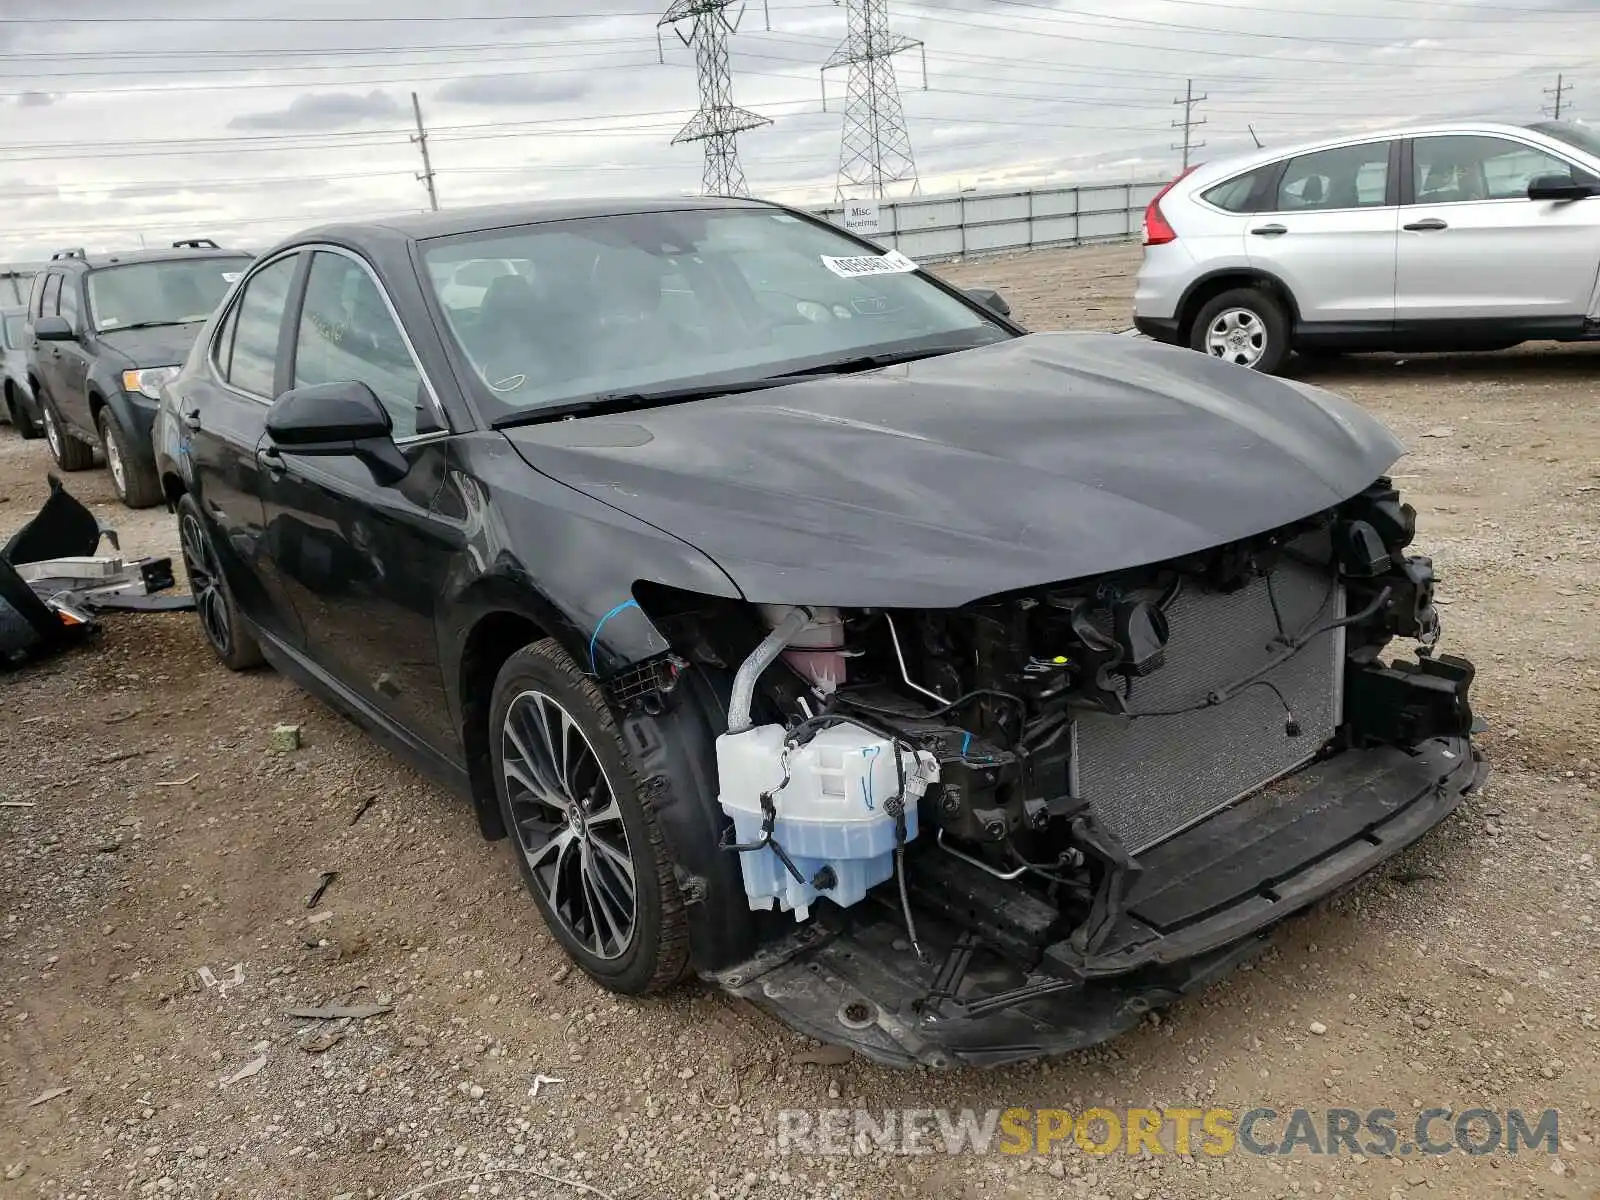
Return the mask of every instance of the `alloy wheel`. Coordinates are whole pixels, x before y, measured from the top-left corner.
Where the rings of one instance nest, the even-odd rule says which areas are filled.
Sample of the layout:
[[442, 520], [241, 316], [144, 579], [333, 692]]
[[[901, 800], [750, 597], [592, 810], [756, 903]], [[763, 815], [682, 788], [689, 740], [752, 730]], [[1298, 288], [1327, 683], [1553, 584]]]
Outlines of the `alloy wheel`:
[[616, 795], [590, 742], [570, 713], [555, 699], [541, 691], [525, 691], [512, 700], [502, 727], [502, 766], [507, 795], [520, 848], [548, 909], [587, 952], [607, 961], [622, 956], [634, 938], [638, 915], [634, 861]]
[[1207, 352], [1213, 356], [1238, 365], [1253, 368], [1262, 360], [1267, 350], [1267, 329], [1261, 317], [1254, 311], [1244, 308], [1229, 308], [1216, 315], [1208, 328], [1205, 343]]
[[46, 439], [53, 456], [59, 461], [62, 453], [61, 435], [50, 407], [46, 404], [41, 406]]
[[103, 440], [105, 456], [118, 496], [127, 499], [127, 484], [126, 471], [117, 440], [108, 421], [105, 426], [105, 434]]
[[232, 634], [226, 598], [223, 592], [220, 568], [215, 555], [199, 522], [193, 515], [185, 514], [181, 522], [180, 535], [181, 548], [190, 587], [204, 632], [218, 654], [226, 659], [232, 650]]

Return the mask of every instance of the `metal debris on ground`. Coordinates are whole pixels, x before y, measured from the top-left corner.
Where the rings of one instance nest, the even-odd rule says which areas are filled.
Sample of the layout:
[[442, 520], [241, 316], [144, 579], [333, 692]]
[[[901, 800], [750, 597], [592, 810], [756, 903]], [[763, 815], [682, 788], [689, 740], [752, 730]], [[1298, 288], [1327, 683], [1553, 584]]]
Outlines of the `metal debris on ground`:
[[288, 1010], [285, 1015], [291, 1018], [313, 1020], [336, 1020], [341, 1019], [362, 1020], [392, 1012], [394, 1007], [392, 1004], [375, 1004], [363, 1005], [332, 1005], [316, 1007], [305, 1007]]
[[20, 801], [0, 801], [0, 808], [32, 808], [36, 807], [36, 802]]
[[37, 1107], [69, 1093], [74, 1089], [70, 1086], [64, 1086], [49, 1089], [27, 1102], [27, 1107]]
[[247, 1063], [232, 1075], [220, 1081], [219, 1086], [225, 1087], [256, 1075], [265, 1067], [267, 1060], [266, 1055], [261, 1055]]
[[280, 753], [296, 751], [301, 748], [301, 729], [299, 725], [279, 724], [273, 730], [270, 736], [270, 745], [273, 750]]
[[308, 909], [315, 908], [322, 898], [330, 884], [338, 878], [338, 871], [326, 871], [321, 874], [319, 882], [307, 900], [306, 905]]
[[200, 775], [197, 772], [182, 780], [162, 781], [157, 781], [153, 786], [160, 787], [177, 787], [190, 785], [199, 779]]

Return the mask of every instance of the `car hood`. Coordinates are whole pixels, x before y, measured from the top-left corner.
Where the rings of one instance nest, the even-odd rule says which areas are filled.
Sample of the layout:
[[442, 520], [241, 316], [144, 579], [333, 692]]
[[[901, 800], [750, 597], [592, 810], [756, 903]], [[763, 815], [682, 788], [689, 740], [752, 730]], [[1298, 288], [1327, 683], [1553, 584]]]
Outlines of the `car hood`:
[[637, 412], [509, 428], [505, 434], [532, 467], [689, 542], [717, 562], [750, 601], [897, 607], [951, 607], [1000, 592], [1170, 559], [1255, 534], [1326, 509], [1370, 485], [1404, 450], [1392, 434], [1364, 410], [1329, 393], [1254, 373], [1196, 353], [1114, 335], [1039, 334], [891, 368]]
[[133, 367], [146, 367], [178, 365], [185, 362], [204, 321], [175, 325], [133, 329], [113, 329], [96, 333], [97, 341], [127, 357]]

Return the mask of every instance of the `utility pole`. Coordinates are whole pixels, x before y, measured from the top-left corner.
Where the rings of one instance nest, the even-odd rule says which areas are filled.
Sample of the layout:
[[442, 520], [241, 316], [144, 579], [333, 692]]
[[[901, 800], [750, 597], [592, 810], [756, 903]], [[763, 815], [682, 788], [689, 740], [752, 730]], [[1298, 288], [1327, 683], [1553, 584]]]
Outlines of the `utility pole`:
[[[715, 196], [749, 196], [748, 188], [738, 154], [737, 133], [773, 123], [769, 118], [732, 104], [732, 79], [727, 40], [736, 30], [736, 20], [730, 20], [725, 10], [737, 0], [674, 0], [658, 23], [658, 30], [670, 24], [682, 42], [695, 52], [700, 106], [696, 114], [671, 141], [673, 145], [700, 140], [704, 145], [703, 193]], [[690, 33], [685, 35], [678, 23], [689, 22]]]
[[1183, 130], [1183, 140], [1181, 144], [1172, 144], [1171, 149], [1181, 149], [1183, 170], [1189, 169], [1191, 151], [1205, 146], [1205, 141], [1192, 141], [1192, 133], [1194, 129], [1207, 123], [1206, 118], [1194, 118], [1193, 113], [1194, 106], [1208, 98], [1206, 94], [1196, 96], [1193, 92], [1193, 82], [1190, 78], [1186, 83], [1185, 97], [1173, 100], [1174, 105], [1182, 105], [1184, 110], [1184, 119], [1180, 121], [1173, 121], [1172, 126]]
[[865, 188], [872, 197], [884, 199], [888, 184], [910, 181], [910, 193], [915, 196], [920, 188], [892, 57], [910, 49], [922, 50], [923, 88], [927, 87], [926, 56], [923, 42], [890, 32], [886, 0], [846, 0], [848, 35], [823, 67], [823, 102], [826, 109], [826, 71], [848, 66], [848, 87], [841, 142], [841, 153], [836, 193], [842, 200], [848, 187]]
[[1558, 79], [1555, 88], [1544, 88], [1544, 95], [1553, 97], [1553, 106], [1543, 108], [1542, 111], [1556, 120], [1560, 120], [1562, 116], [1565, 94], [1571, 90], [1571, 86], [1564, 83], [1564, 73], [1558, 73]]
[[411, 93], [417, 131], [409, 140], [419, 146], [424, 170], [416, 176], [424, 182], [427, 190], [431, 210], [436, 212], [439, 208], [435, 184], [435, 174], [432, 167], [428, 147], [428, 138], [421, 111], [418, 93]]

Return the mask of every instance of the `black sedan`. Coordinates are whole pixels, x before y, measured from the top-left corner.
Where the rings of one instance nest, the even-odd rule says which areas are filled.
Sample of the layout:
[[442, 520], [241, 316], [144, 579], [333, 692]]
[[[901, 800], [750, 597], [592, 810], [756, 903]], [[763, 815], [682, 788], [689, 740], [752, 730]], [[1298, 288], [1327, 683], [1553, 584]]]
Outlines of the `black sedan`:
[[[466, 797], [486, 837], [510, 836], [534, 903], [576, 963], [609, 989], [643, 994], [697, 972], [815, 1034], [890, 1063], [998, 1063], [1096, 1042], [1220, 974], [1257, 948], [1267, 928], [1368, 871], [1437, 825], [1480, 780], [1466, 661], [1440, 653], [1430, 560], [1407, 552], [1416, 519], [1384, 475], [1402, 448], [1367, 412], [1328, 393], [1132, 338], [1024, 332], [993, 293], [968, 294], [803, 212], [756, 202], [662, 200], [469, 210], [310, 230], [261, 256], [206, 328], [163, 400], [154, 438], [206, 638], [230, 668], [270, 660]], [[1379, 656], [1397, 638], [1415, 643], [1415, 658]]]

